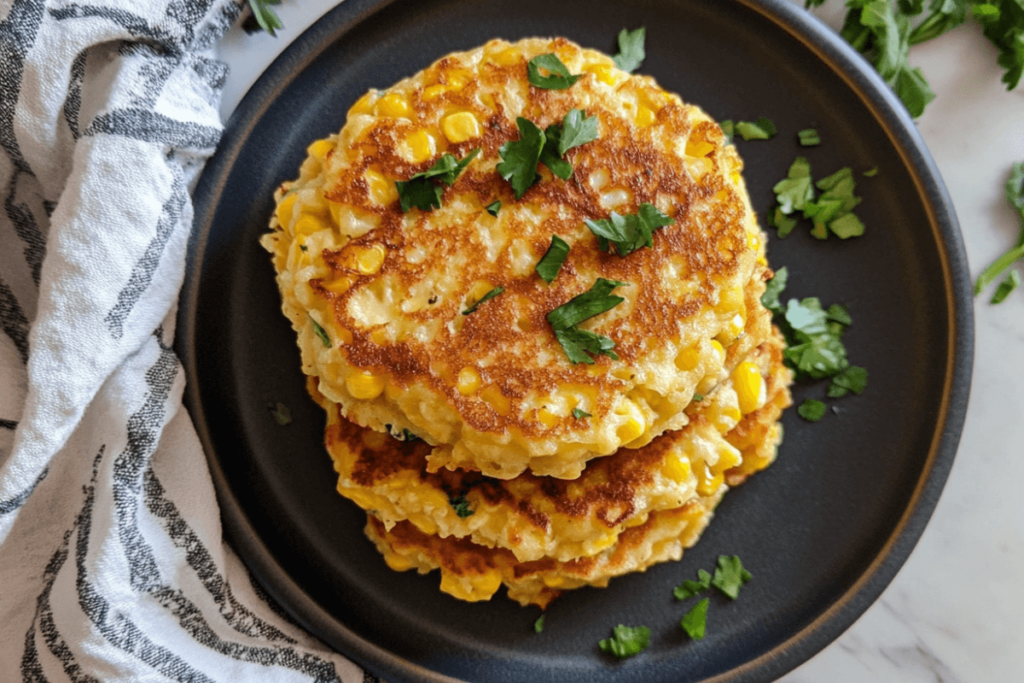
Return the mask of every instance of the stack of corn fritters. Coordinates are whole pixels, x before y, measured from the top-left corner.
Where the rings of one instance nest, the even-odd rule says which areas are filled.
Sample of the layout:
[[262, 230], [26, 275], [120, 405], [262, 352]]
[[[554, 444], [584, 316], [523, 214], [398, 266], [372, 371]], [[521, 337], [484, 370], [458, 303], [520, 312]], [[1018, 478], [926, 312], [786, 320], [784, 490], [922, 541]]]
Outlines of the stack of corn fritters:
[[[489, 599], [503, 583], [515, 601], [544, 606], [563, 589], [607, 584], [608, 578], [678, 557], [696, 541], [726, 489], [771, 463], [782, 433], [777, 420], [790, 400], [781, 339], [759, 299], [771, 274], [740, 172], [742, 162], [719, 128], [704, 112], [659, 88], [651, 78], [623, 73], [609, 57], [562, 39], [529, 39], [513, 44], [495, 40], [473, 51], [450, 55], [385, 91], [371, 91], [353, 106], [340, 133], [310, 145], [298, 179], [280, 187], [270, 232], [261, 242], [272, 254], [285, 312], [296, 331], [311, 395], [328, 412], [326, 443], [339, 475], [338, 491], [368, 511], [367, 532], [393, 570], [441, 568], [441, 589], [465, 600]], [[502, 176], [525, 118], [541, 129], [557, 126], [573, 108], [597, 119], [597, 138], [563, 153], [573, 172], [565, 181], [539, 163], [536, 182], [520, 193]], [[579, 324], [580, 330], [610, 338], [615, 349], [572, 363], [546, 317], [602, 278], [615, 282], [620, 304]], [[648, 204], [673, 220], [654, 232], [650, 245], [622, 255], [593, 233], [586, 222], [633, 214]], [[450, 185], [437, 184], [440, 207], [402, 211], [398, 185], [433, 167], [444, 156], [469, 161]], [[578, 80], [561, 89], [539, 88], [528, 81], [530, 59], [554, 53]], [[556, 234], [569, 245], [569, 254], [550, 284], [534, 272]]]

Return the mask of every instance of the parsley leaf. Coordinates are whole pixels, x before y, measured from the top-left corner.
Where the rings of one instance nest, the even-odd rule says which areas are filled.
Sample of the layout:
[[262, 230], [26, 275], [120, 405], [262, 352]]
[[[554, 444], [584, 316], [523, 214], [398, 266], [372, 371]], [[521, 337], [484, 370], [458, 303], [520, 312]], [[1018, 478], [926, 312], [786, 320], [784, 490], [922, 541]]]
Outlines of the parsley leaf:
[[314, 320], [310, 318], [315, 332], [322, 342], [325, 347], [331, 347], [331, 341], [326, 331]]
[[1016, 269], [1010, 272], [1010, 273], [997, 288], [990, 301], [991, 304], [997, 304], [1001, 303], [1019, 286], [1021, 281], [1019, 273]]
[[715, 571], [711, 584], [725, 595], [732, 599], [736, 599], [743, 584], [749, 582], [753, 576], [743, 566], [738, 556], [730, 556], [720, 555], [718, 559], [718, 566]]
[[868, 375], [866, 369], [856, 366], [850, 366], [832, 378], [827, 391], [827, 395], [831, 398], [838, 398], [844, 396], [851, 391], [858, 395], [862, 393], [866, 387]]
[[583, 419], [588, 418], [593, 416], [591, 414], [578, 408], [573, 408], [571, 415], [576, 419]]
[[555, 176], [563, 180], [567, 180], [573, 174], [573, 169], [570, 163], [561, 158], [557, 151], [559, 146], [562, 135], [562, 127], [558, 124], [552, 124], [544, 131], [545, 141], [541, 151], [540, 160]]
[[598, 355], [605, 355], [617, 361], [618, 357], [613, 350], [615, 344], [610, 338], [589, 331], [577, 329], [576, 325], [585, 320], [598, 315], [614, 307], [623, 301], [622, 297], [609, 295], [615, 287], [628, 285], [622, 282], [598, 278], [591, 289], [548, 313], [547, 318], [553, 329], [558, 340], [571, 363], [593, 364], [594, 360], [587, 353]]
[[816, 129], [811, 128], [809, 129], [805, 129], [798, 132], [798, 137], [800, 145], [806, 147], [816, 146], [821, 144], [821, 139]]
[[[553, 52], [536, 56], [528, 62], [528, 79], [531, 85], [539, 88], [560, 90], [570, 88], [582, 75], [571, 75], [563, 62]], [[547, 71], [550, 75], [546, 76], [541, 74], [542, 69]]]
[[698, 402], [702, 402], [704, 398], [704, 394], [695, 393], [692, 398], [693, 401]]
[[465, 518], [473, 515], [475, 512], [471, 507], [465, 495], [454, 496], [449, 498], [449, 502], [459, 518]]
[[292, 418], [290, 410], [287, 405], [280, 402], [268, 405], [268, 408], [278, 425], [285, 426], [292, 422]]
[[675, 221], [659, 210], [653, 204], [643, 203], [636, 214], [621, 216], [613, 211], [608, 219], [584, 220], [587, 226], [593, 234], [606, 241], [600, 243], [602, 250], [607, 250], [607, 243], [614, 244], [618, 255], [623, 257], [644, 246], [653, 247], [653, 232], [662, 227], [673, 224]]
[[496, 217], [502, 205], [500, 200], [492, 203], [486, 206], [485, 209], [490, 215]]
[[706, 625], [709, 602], [709, 598], [704, 598], [699, 601], [685, 614], [680, 623], [681, 627], [687, 634], [691, 638], [695, 640], [702, 640], [706, 634]]
[[537, 176], [537, 167], [546, 139], [545, 132], [530, 121], [522, 117], [517, 117], [517, 125], [520, 135], [520, 140], [505, 143], [498, 151], [503, 161], [497, 164], [496, 169], [503, 178], [511, 183], [516, 199], [521, 198], [533, 183]]
[[824, 415], [826, 411], [826, 405], [822, 402], [818, 400], [808, 398], [797, 409], [798, 414], [807, 421], [816, 422], [820, 420]]
[[796, 210], [803, 210], [807, 202], [814, 199], [814, 189], [812, 184], [810, 163], [803, 157], [797, 157], [791, 165], [787, 174], [787, 178], [776, 184], [773, 188], [781, 210], [785, 214], [789, 214]]
[[975, 295], [997, 280], [1000, 275], [1013, 263], [1024, 256], [1024, 161], [1013, 165], [1009, 178], [1005, 186], [1005, 195], [1007, 200], [1019, 214], [1021, 221], [1021, 226], [1015, 246], [1003, 254], [979, 276], [975, 284], [974, 291]]
[[544, 627], [545, 617], [547, 615], [542, 614], [534, 623], [534, 631], [539, 634], [543, 631]]
[[789, 328], [789, 345], [785, 352], [786, 359], [792, 363], [798, 374], [816, 379], [833, 376], [848, 367], [845, 348], [841, 342], [842, 324], [836, 323], [838, 330], [830, 326], [827, 313], [822, 309], [820, 302], [816, 297], [810, 297], [800, 301], [793, 299], [789, 301], [784, 316]]
[[727, 144], [732, 142], [732, 139], [735, 134], [735, 123], [731, 120], [725, 120], [720, 122], [720, 126], [726, 138], [726, 142]]
[[609, 653], [620, 659], [636, 655], [649, 647], [650, 629], [644, 626], [632, 627], [620, 625], [613, 629], [613, 637], [599, 641], [599, 646], [602, 651]]
[[[796, 219], [787, 215], [801, 209], [804, 218], [813, 220], [812, 236], [826, 240], [829, 230], [844, 239], [864, 234], [865, 225], [851, 212], [862, 200], [854, 194], [856, 182], [851, 168], [845, 167], [812, 185], [810, 163], [803, 157], [797, 157], [788, 171], [787, 178], [776, 184], [774, 188], [779, 205], [768, 218], [768, 223], [776, 227], [780, 238], [786, 237], [796, 225]], [[814, 186], [823, 191], [815, 200]]]
[[675, 597], [679, 600], [684, 600], [697, 595], [710, 587], [712, 578], [711, 574], [703, 569], [698, 570], [698, 581], [687, 580], [675, 588], [673, 592]]
[[585, 111], [578, 109], [572, 109], [563, 117], [561, 134], [557, 148], [558, 153], [561, 157], [570, 149], [583, 145], [598, 138], [598, 116], [587, 116]]
[[249, 0], [249, 4], [253, 12], [253, 16], [260, 27], [272, 36], [275, 36], [275, 31], [283, 27], [283, 23], [270, 6], [280, 4], [281, 0]]
[[873, 168], [863, 172], [863, 176], [868, 177], [873, 177], [877, 175], [878, 173], [878, 167], [873, 167]]
[[773, 122], [766, 117], [759, 117], [756, 122], [739, 121], [734, 124], [735, 133], [740, 135], [745, 141], [752, 140], [765, 140], [769, 139], [777, 134], [777, 129]]
[[461, 313], [465, 316], [474, 313], [481, 304], [503, 293], [505, 288], [501, 287], [495, 287], [485, 294], [468, 308]]
[[615, 344], [610, 338], [587, 330], [581, 330], [575, 326], [562, 330], [555, 330], [555, 335], [572, 364], [594, 364], [594, 360], [586, 352], [597, 355], [605, 355], [615, 360], [619, 359], [618, 355], [613, 351]]
[[551, 243], [548, 249], [535, 267], [535, 271], [545, 282], [550, 283], [555, 279], [570, 250], [570, 245], [557, 235], [552, 235]]
[[644, 45], [646, 33], [645, 26], [631, 31], [622, 28], [618, 35], [618, 43], [619, 53], [613, 57], [616, 67], [627, 72], [632, 72], [638, 68], [646, 57]]
[[399, 196], [401, 211], [407, 212], [414, 207], [424, 211], [428, 211], [440, 207], [443, 190], [435, 181], [451, 186], [466, 167], [482, 151], [478, 147], [460, 161], [450, 154], [446, 153], [426, 171], [414, 175], [406, 181], [396, 181], [396, 186]]
[[784, 266], [774, 272], [774, 278], [767, 283], [765, 293], [761, 296], [761, 301], [764, 306], [775, 315], [779, 315], [783, 314], [784, 309], [779, 299], [780, 294], [785, 288], [788, 277], [788, 269]]
[[997, 63], [1006, 70], [1002, 80], [1007, 86], [1008, 91], [1016, 87], [1024, 74], [1024, 9], [1019, 0], [991, 0], [972, 5], [972, 14], [982, 25], [984, 34], [1000, 51]]

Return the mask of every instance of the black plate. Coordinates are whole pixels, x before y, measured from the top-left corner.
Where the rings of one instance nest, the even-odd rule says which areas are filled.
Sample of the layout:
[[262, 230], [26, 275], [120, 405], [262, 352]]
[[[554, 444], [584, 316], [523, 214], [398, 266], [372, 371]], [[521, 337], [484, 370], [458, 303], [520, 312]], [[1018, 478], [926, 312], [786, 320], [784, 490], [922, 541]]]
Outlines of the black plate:
[[[463, 0], [346, 0], [290, 46], [255, 85], [230, 120], [224, 140], [196, 188], [196, 228], [179, 318], [179, 344], [189, 378], [186, 401], [206, 449], [230, 540], [268, 591], [314, 634], [391, 681], [510, 681], [609, 682], [770, 681], [805, 660], [847, 628], [881, 592], [910, 553], [939, 497], [959, 440], [970, 383], [973, 329], [966, 259], [951, 203], [930, 157], [907, 114], [866, 63], [823, 25], [786, 0], [646, 0], [518, 0], [514, 3]], [[574, 590], [552, 603], [542, 635], [532, 633], [538, 610], [520, 608], [502, 595], [485, 604], [466, 604], [438, 592], [438, 576], [391, 572], [362, 534], [364, 514], [334, 492], [335, 477], [322, 445], [323, 416], [305, 394], [294, 336], [281, 313], [268, 255], [256, 244], [271, 211], [273, 187], [295, 174], [308, 143], [341, 127], [348, 106], [369, 87], [385, 87], [451, 51], [473, 48], [491, 38], [560, 35], [611, 53], [619, 28], [647, 25], [647, 59], [641, 70], [719, 119], [774, 118], [781, 135], [770, 142], [739, 142], [754, 203], [763, 216], [772, 201], [771, 189], [798, 153], [808, 156], [818, 177], [847, 165], [861, 171], [878, 166], [878, 177], [858, 179], [864, 203], [856, 210], [869, 229], [863, 239], [817, 242], [801, 228], [787, 240], [770, 243], [771, 264], [790, 266], [789, 295], [847, 303], [855, 321], [845, 337], [852, 360], [871, 372], [866, 394], [834, 401], [840, 412], [810, 425], [788, 410], [785, 442], [776, 464], [727, 496], [705, 537], [683, 560], [612, 581], [610, 588]], [[713, 564], [719, 553], [738, 554], [756, 576], [735, 603], [714, 598], [705, 641], [689, 642], [677, 626], [685, 608], [672, 599], [672, 586]], [[596, 644], [618, 623], [653, 627], [651, 648], [621, 664], [600, 653]], [[822, 133], [822, 147], [799, 148], [794, 133], [812, 124]], [[277, 426], [266, 406], [279, 401], [292, 408], [293, 424]], [[824, 396], [824, 385], [797, 388], [796, 399]]]

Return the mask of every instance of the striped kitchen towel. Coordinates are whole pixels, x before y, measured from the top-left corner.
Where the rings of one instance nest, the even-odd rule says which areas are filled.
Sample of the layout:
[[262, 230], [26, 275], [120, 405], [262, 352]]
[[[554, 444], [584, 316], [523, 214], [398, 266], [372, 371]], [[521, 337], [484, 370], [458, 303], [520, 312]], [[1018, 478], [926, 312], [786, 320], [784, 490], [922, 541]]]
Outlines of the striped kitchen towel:
[[188, 415], [181, 407], [183, 372], [171, 348], [176, 300], [183, 276], [192, 212], [189, 190], [222, 134], [217, 109], [226, 68], [214, 59], [213, 47], [242, 11], [241, 0], [0, 0], [0, 489], [0, 681], [340, 681], [352, 683], [375, 679], [303, 632], [264, 596], [222, 537], [218, 509], [203, 453]]

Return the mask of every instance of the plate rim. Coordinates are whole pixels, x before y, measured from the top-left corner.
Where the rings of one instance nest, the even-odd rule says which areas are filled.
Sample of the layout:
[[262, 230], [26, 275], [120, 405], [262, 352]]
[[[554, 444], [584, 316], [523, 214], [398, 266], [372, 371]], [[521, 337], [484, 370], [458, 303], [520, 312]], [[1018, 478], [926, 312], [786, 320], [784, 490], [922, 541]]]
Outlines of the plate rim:
[[[733, 0], [786, 32], [840, 78], [871, 113], [917, 188], [941, 259], [948, 330], [948, 351], [942, 397], [929, 451], [905, 510], [875, 557], [839, 599], [806, 625], [769, 651], [729, 671], [707, 679], [705, 683], [740, 683], [782, 676], [816, 654], [841, 635], [875, 602], [910, 556], [933, 513], [950, 472], [963, 429], [970, 392], [974, 352], [973, 299], [965, 247], [953, 203], [935, 163], [906, 108], [867, 61], [821, 20], [790, 0]], [[253, 84], [227, 121], [219, 147], [206, 165], [193, 193], [194, 222], [188, 246], [184, 281], [179, 300], [175, 348], [187, 377], [183, 401], [192, 419], [204, 451], [219, 504], [225, 536], [264, 589], [304, 628], [327, 643], [343, 643], [342, 654], [395, 682], [463, 683], [404, 659], [355, 633], [313, 600], [278, 563], [258, 535], [229, 484], [215, 453], [199, 390], [196, 354], [195, 312], [198, 305], [198, 287], [216, 199], [249, 132], [280, 92], [337, 37], [397, 0], [344, 0], [317, 20], [284, 49]]]

